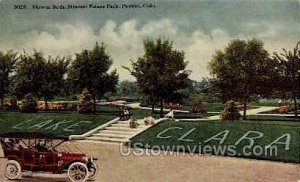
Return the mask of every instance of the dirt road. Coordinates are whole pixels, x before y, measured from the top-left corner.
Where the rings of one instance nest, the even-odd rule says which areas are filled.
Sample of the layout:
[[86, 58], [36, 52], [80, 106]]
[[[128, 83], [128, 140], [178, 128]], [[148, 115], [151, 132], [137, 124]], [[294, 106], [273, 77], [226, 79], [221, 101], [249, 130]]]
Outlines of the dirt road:
[[[297, 182], [300, 178], [300, 164], [294, 164], [275, 162], [244, 159], [226, 157], [204, 156], [147, 156], [139, 157], [131, 155], [126, 157], [120, 155], [120, 150], [118, 145], [101, 144], [77, 142], [72, 142], [68, 146], [80, 148], [85, 153], [90, 153], [99, 159], [100, 173], [96, 181], [103, 182], [164, 182], [168, 181], [173, 182], [199, 182], [203, 181], [207, 182], [224, 181], [236, 182], [247, 181], [265, 182], [265, 181], [288, 182]], [[31, 178], [25, 177], [18, 181], [35, 182], [60, 182], [67, 181], [64, 175], [34, 174]], [[7, 180], [3, 176], [1, 168], [0, 169], [0, 182], [6, 182]], [[2, 168], [5, 161], [1, 160], [0, 164]]]

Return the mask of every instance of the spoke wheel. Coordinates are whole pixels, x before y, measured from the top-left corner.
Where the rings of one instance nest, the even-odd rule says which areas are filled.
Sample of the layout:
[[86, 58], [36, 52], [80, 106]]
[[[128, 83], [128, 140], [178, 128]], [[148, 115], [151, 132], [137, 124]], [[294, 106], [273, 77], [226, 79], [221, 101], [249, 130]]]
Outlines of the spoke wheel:
[[98, 173], [98, 167], [96, 163], [95, 162], [91, 162], [91, 165], [88, 170], [89, 170], [89, 175], [88, 179], [90, 180], [94, 180]]
[[74, 162], [76, 163], [71, 164], [68, 170], [68, 175], [69, 179], [73, 182], [83, 182], [87, 180], [89, 172], [88, 174], [88, 170], [87, 167], [84, 163], [78, 162]]
[[21, 175], [21, 167], [19, 163], [15, 160], [10, 160], [6, 162], [5, 167], [4, 176], [9, 179], [12, 180], [19, 178]]

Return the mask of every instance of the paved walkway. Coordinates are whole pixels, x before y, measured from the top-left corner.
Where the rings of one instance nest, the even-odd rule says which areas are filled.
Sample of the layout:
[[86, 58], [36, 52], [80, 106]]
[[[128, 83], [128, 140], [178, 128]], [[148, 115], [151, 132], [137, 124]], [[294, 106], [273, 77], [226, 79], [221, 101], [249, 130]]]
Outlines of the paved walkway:
[[[132, 103], [130, 104], [125, 105], [132, 108], [140, 109], [151, 110], [153, 109], [150, 107], [142, 107], [141, 108], [140, 103]], [[172, 110], [176, 112], [188, 113], [190, 111], [182, 110]], [[160, 111], [160, 108], [154, 108], [155, 111]], [[164, 109], [164, 111], [170, 111], [170, 109]]]
[[[270, 111], [279, 107], [271, 107], [267, 106], [263, 106], [259, 108], [251, 109], [247, 110], [247, 113], [245, 114], [250, 115], [257, 115], [258, 113]], [[182, 120], [191, 121], [195, 120], [193, 121], [209, 120], [218, 120], [220, 119], [220, 115], [213, 115], [215, 116], [210, 116], [206, 118], [196, 119], [180, 119]], [[243, 111], [240, 111], [241, 114], [243, 114]]]
[[275, 109], [279, 107], [264, 106], [261, 106], [263, 107], [253, 109], [247, 110], [247, 115], [257, 115], [258, 113], [270, 111]]
[[[265, 161], [226, 157], [206, 156], [173, 156], [169, 155], [165, 156], [161, 155], [155, 156], [132, 156], [134, 155], [124, 156], [120, 156], [120, 147], [117, 145], [110, 145], [79, 142], [69, 142], [69, 149], [74, 147], [82, 149], [84, 153], [88, 153], [98, 158], [99, 172], [95, 182], [255, 182], [297, 182], [300, 178], [300, 165], [287, 163]], [[24, 178], [19, 182], [64, 182], [68, 181], [65, 174], [61, 175], [44, 174], [39, 173], [34, 175], [34, 178]], [[10, 182], [4, 178], [0, 170], [0, 182]], [[4, 160], [0, 160], [0, 167], [4, 165]], [[140, 148], [138, 153], [141, 153]]]
[[[253, 109], [251, 109], [247, 110], [247, 115], [257, 115], [258, 113], [270, 111], [279, 107], [263, 106], [261, 106], [261, 107]], [[220, 119], [220, 115], [218, 114], [219, 115], [210, 116], [206, 118], [192, 119], [185, 119], [188, 120], [216, 120]], [[153, 108], [147, 107], [142, 107], [141, 108], [140, 103], [133, 103], [126, 105], [133, 108], [146, 109], [150, 110]], [[183, 112], [187, 113], [190, 111], [178, 110], [172, 110], [175, 112]], [[164, 109], [164, 111], [170, 111], [170, 109]], [[155, 110], [159, 110], [161, 109], [155, 108]], [[240, 111], [241, 114], [243, 114], [243, 111]], [[217, 111], [216, 113], [218, 113]]]
[[137, 109], [141, 108], [140, 103], [136, 102], [138, 103], [134, 103], [126, 104], [126, 106], [133, 108], [137, 108]]

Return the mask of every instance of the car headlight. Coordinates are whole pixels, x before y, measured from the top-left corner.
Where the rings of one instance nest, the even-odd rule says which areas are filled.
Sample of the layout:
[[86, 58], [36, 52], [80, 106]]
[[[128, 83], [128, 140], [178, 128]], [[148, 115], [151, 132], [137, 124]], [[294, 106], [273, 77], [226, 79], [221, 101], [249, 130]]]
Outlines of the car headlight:
[[87, 156], [83, 156], [82, 159], [84, 161], [88, 161], [88, 157]]

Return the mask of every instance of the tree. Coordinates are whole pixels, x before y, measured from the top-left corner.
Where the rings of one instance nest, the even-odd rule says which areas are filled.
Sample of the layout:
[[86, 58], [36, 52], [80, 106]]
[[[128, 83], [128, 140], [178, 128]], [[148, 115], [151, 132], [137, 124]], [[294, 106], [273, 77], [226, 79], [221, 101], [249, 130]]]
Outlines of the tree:
[[78, 88], [82, 90], [86, 88], [92, 96], [93, 104], [93, 111], [96, 112], [96, 97], [100, 98], [104, 96], [104, 94], [110, 91], [115, 92], [119, 77], [115, 69], [109, 73], [108, 72], [113, 62], [109, 55], [107, 54], [103, 43], [99, 46], [97, 42], [92, 50], [84, 50], [80, 53], [77, 53], [75, 59], [71, 65], [68, 76], [69, 81], [70, 79], [73, 83], [74, 89]]
[[22, 98], [28, 93], [30, 93], [36, 96], [38, 96], [40, 87], [43, 83], [43, 81], [41, 77], [45, 72], [45, 63], [44, 59], [41, 54], [42, 53], [36, 52], [33, 53], [35, 54], [31, 55], [25, 53], [20, 56], [20, 62], [17, 64], [16, 69], [16, 74], [15, 74], [13, 79], [15, 83], [14, 84], [14, 93], [18, 98]]
[[77, 108], [78, 113], [83, 114], [88, 114], [93, 112], [93, 104], [91, 100], [92, 100], [92, 96], [91, 95], [88, 91], [84, 90], [80, 97], [79, 96]]
[[126, 80], [121, 82], [120, 83], [118, 86], [118, 94], [121, 96], [137, 96], [139, 94], [138, 91], [138, 86], [136, 82]]
[[240, 115], [241, 116], [237, 108], [236, 107], [235, 102], [231, 100], [230, 100], [226, 102], [224, 107], [223, 111], [222, 111], [220, 116], [221, 116], [222, 121], [232, 121], [240, 119]]
[[300, 84], [300, 46], [299, 48], [300, 42], [298, 42], [296, 46], [292, 51], [288, 51], [285, 49], [283, 49], [283, 53], [279, 54], [275, 52], [273, 57], [274, 59], [278, 64], [277, 70], [279, 74], [279, 75], [276, 80], [276, 84], [273, 85], [281, 92], [283, 97], [290, 98], [294, 101], [294, 111], [295, 117], [298, 117], [298, 105], [297, 100], [299, 96]]
[[152, 110], [154, 111], [154, 106], [158, 101], [160, 105], [160, 116], [163, 117], [163, 110], [164, 102], [173, 99], [182, 97], [180, 90], [187, 87], [187, 79], [191, 71], [186, 70], [187, 63], [184, 59], [184, 52], [175, 50], [173, 48], [172, 42], [167, 40], [157, 39], [156, 41], [152, 40], [144, 40], [144, 46], [145, 54], [136, 61], [132, 61], [132, 69], [125, 67], [124, 68], [130, 71], [131, 74], [136, 78], [140, 92], [147, 98], [148, 98], [152, 106]]
[[21, 60], [17, 66], [15, 78], [14, 77], [15, 83], [15, 93], [19, 98], [24, 96], [27, 93], [31, 93], [40, 98], [43, 98], [45, 102], [45, 111], [48, 107], [48, 101], [58, 94], [63, 90], [65, 79], [64, 79], [69, 63], [69, 59], [57, 57], [58, 58], [53, 58], [49, 57], [47, 60], [43, 57], [42, 53], [35, 51], [33, 55], [29, 55], [25, 54], [20, 57]]
[[190, 110], [190, 113], [197, 113], [206, 114], [207, 112], [204, 108], [201, 100], [199, 98], [199, 100], [194, 102]]
[[33, 113], [37, 112], [38, 111], [37, 108], [37, 104], [38, 104], [36, 99], [31, 93], [27, 93], [29, 94], [26, 94], [23, 100], [21, 101], [20, 112]]
[[11, 51], [4, 53], [0, 51], [0, 92], [1, 108], [3, 108], [4, 102], [4, 96], [9, 92], [9, 88], [11, 84], [11, 74], [14, 70], [18, 59], [17, 55], [18, 54]]
[[264, 48], [262, 41], [256, 39], [248, 40], [247, 41], [243, 40], [236, 39], [231, 41], [224, 51], [217, 50], [209, 64], [210, 73], [213, 77], [213, 84], [219, 92], [219, 96], [222, 101], [225, 102], [229, 100], [235, 100], [243, 103], [244, 107], [243, 115], [243, 119], [246, 119], [246, 113], [247, 103], [250, 102], [255, 94], [263, 94], [267, 93], [264, 85], [271, 79], [268, 79], [272, 76], [274, 63], [269, 58], [268, 52]]
[[53, 59], [49, 57], [48, 61], [45, 62], [45, 72], [41, 77], [41, 78], [43, 82], [41, 86], [39, 91], [39, 95], [44, 99], [45, 103], [45, 110], [48, 110], [48, 101], [53, 98], [60, 93], [65, 90], [64, 88], [65, 80], [65, 76], [68, 70], [69, 62], [70, 64], [70, 59], [63, 58], [57, 57]]

